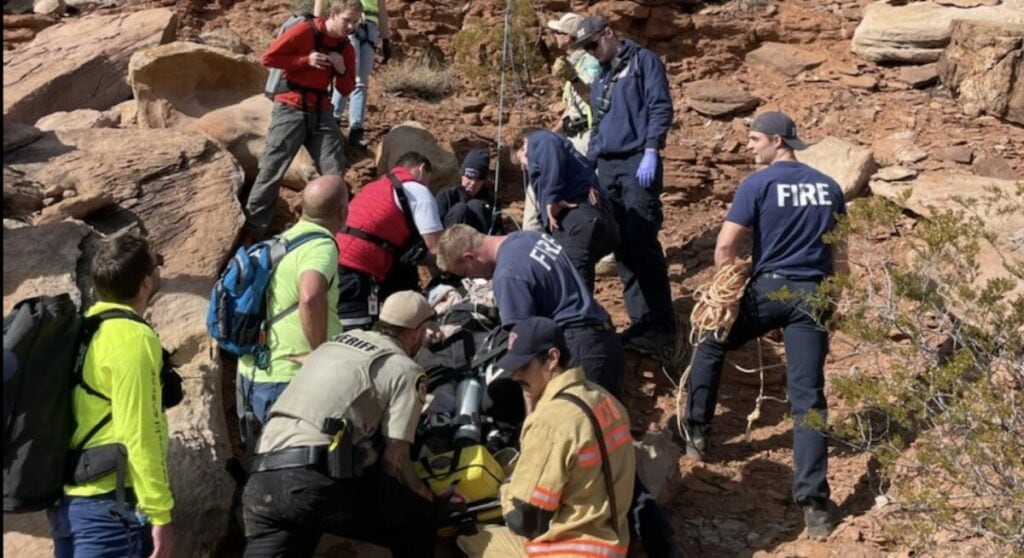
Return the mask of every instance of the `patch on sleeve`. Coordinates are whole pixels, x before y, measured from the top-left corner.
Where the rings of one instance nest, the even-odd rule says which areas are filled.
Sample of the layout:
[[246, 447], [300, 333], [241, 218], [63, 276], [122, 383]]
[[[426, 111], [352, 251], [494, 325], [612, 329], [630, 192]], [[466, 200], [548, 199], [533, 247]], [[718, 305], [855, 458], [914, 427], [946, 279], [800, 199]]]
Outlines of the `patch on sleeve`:
[[416, 380], [416, 390], [418, 399], [421, 405], [425, 403], [428, 391], [428, 376], [424, 373], [418, 376]]

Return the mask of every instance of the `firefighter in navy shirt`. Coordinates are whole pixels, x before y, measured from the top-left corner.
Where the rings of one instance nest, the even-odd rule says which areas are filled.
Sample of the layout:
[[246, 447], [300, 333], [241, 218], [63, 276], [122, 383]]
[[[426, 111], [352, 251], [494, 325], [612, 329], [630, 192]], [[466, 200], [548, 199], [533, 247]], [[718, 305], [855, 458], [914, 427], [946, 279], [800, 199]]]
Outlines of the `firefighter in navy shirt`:
[[[511, 328], [535, 316], [552, 319], [563, 331], [570, 356], [569, 367], [582, 367], [587, 378], [617, 397], [621, 394], [625, 364], [624, 350], [612, 327], [608, 313], [593, 297], [561, 245], [548, 235], [533, 231], [519, 231], [506, 236], [486, 236], [465, 225], [457, 225], [443, 232], [438, 244], [437, 263], [442, 270], [464, 277], [491, 278], [503, 326]], [[639, 536], [648, 555], [671, 558], [679, 555], [673, 537], [671, 525], [655, 501], [637, 478], [629, 514], [634, 536]]]
[[[833, 179], [795, 159], [794, 150], [804, 149], [791, 118], [776, 111], [759, 115], [751, 125], [748, 144], [758, 164], [769, 165], [748, 177], [739, 185], [716, 242], [715, 261], [717, 267], [735, 263], [738, 241], [750, 231], [753, 235], [753, 261], [751, 280], [742, 299], [739, 314], [727, 338], [722, 343], [709, 336], [698, 348], [689, 382], [686, 419], [689, 436], [687, 455], [701, 460], [708, 448], [709, 427], [714, 414], [724, 353], [774, 329], [782, 328], [786, 350], [788, 391], [794, 423], [794, 500], [803, 507], [808, 534], [814, 538], [825, 538], [832, 528], [827, 508], [831, 492], [827, 480], [827, 443], [822, 432], [801, 425], [808, 415], [827, 416], [823, 368], [830, 340], [824, 323], [826, 311], [811, 306], [806, 295], [813, 294], [824, 279], [836, 273], [847, 273], [844, 241], [826, 244], [821, 237], [835, 226], [838, 216], [846, 213], [843, 192]], [[778, 296], [779, 291], [792, 292], [792, 296]]]
[[503, 325], [509, 328], [526, 319], [537, 316], [551, 318], [563, 329], [573, 358], [570, 366], [583, 366], [588, 378], [616, 395], [620, 396], [625, 368], [624, 350], [611, 324], [610, 316], [594, 298], [562, 247], [551, 236], [532, 231], [519, 231], [506, 236], [486, 236], [466, 225], [457, 225], [446, 230], [440, 237], [437, 263], [442, 271], [465, 277], [491, 279], [496, 301]]
[[533, 190], [536, 207], [542, 226], [564, 249], [591, 292], [594, 287], [596, 262], [610, 253], [618, 246], [618, 229], [608, 207], [607, 194], [602, 189], [587, 159], [577, 152], [570, 141], [561, 135], [545, 130], [527, 127], [518, 134], [513, 144], [517, 159], [528, 176], [528, 188]]
[[630, 40], [619, 40], [603, 16], [588, 16], [576, 28], [573, 46], [593, 54], [601, 64], [601, 74], [590, 89], [593, 121], [588, 157], [595, 164], [602, 189], [608, 192], [620, 237], [620, 243], [615, 255], [631, 325], [622, 335], [627, 347], [642, 353], [661, 355], [675, 345], [676, 327], [665, 257], [658, 235], [663, 219], [660, 197], [663, 179], [663, 170], [659, 152], [664, 146], [674, 113], [664, 66], [655, 54]]

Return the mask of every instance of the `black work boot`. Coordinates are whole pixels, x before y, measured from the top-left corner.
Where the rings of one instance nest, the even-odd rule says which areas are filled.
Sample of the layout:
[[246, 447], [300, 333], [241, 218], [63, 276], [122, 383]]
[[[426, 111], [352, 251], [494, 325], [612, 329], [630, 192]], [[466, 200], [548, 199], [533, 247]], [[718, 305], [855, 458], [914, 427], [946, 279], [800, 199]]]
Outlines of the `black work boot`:
[[823, 540], [827, 538], [831, 532], [833, 527], [828, 509], [828, 500], [823, 501], [818, 499], [808, 499], [801, 503], [804, 513], [805, 526], [809, 538], [817, 540]]
[[687, 423], [686, 426], [688, 436], [686, 442], [686, 456], [702, 462], [709, 447], [708, 439], [710, 434], [710, 425], [703, 425]]
[[349, 134], [348, 142], [350, 146], [365, 150], [369, 144], [364, 138], [364, 131], [360, 128], [351, 128]]

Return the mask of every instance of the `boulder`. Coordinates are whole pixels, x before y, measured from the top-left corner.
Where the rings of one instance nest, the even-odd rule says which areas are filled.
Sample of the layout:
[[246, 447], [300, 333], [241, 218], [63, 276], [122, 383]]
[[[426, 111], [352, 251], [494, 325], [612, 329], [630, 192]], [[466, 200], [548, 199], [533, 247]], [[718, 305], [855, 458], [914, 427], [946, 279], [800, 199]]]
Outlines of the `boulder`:
[[5, 153], [32, 143], [42, 135], [41, 131], [33, 126], [11, 122], [3, 122], [3, 152]]
[[952, 26], [950, 43], [938, 61], [938, 71], [941, 81], [955, 96], [966, 114], [974, 116], [984, 113], [1018, 124], [1024, 124], [1024, 21], [1019, 24], [979, 22], [975, 21], [954, 21]]
[[806, 70], [812, 69], [827, 61], [827, 56], [820, 52], [810, 51], [798, 46], [780, 43], [768, 42], [762, 44], [760, 48], [746, 54], [745, 60], [748, 65], [772, 69], [790, 77], [794, 77]]
[[964, 8], [942, 5], [929, 1], [909, 3], [904, 5], [893, 5], [883, 1], [874, 2], [864, 8], [862, 20], [854, 32], [851, 49], [862, 58], [875, 62], [896, 62], [925, 63], [937, 61], [950, 40], [950, 25], [953, 20], [963, 20], [1014, 23], [1024, 23], [1024, 0], [1005, 0], [1002, 4], [995, 6], [983, 6]]
[[[258, 169], [258, 161], [263, 151], [273, 106], [273, 102], [260, 93], [237, 104], [210, 112], [192, 123], [191, 129], [204, 133], [233, 155], [243, 169], [248, 184], [254, 182]], [[305, 149], [300, 149], [282, 181], [282, 185], [291, 189], [300, 190], [317, 174], [313, 160]]]
[[[215, 545], [224, 537], [232, 484], [223, 467], [229, 453], [226, 426], [220, 403], [220, 370], [205, 330], [207, 296], [244, 222], [236, 196], [243, 180], [234, 160], [201, 134], [170, 130], [89, 129], [54, 132], [8, 156], [7, 165], [49, 188], [55, 183], [76, 188], [81, 197], [109, 196], [112, 205], [104, 212], [87, 216], [90, 224], [109, 235], [132, 229], [143, 230], [165, 260], [161, 288], [145, 318], [153, 324], [185, 380], [186, 402], [169, 412], [170, 438], [169, 468], [175, 500], [176, 556], [214, 555]], [[88, 285], [88, 278], [73, 271], [86, 269], [87, 260], [78, 258], [81, 233], [54, 234], [54, 227], [71, 227], [75, 223], [47, 221], [62, 219], [68, 213], [59, 201], [37, 226], [4, 232], [5, 310], [18, 299], [51, 289], [49, 283], [29, 289], [29, 282], [8, 277], [17, 271], [50, 281], [59, 274], [45, 266], [53, 260], [72, 270], [60, 279], [60, 288]], [[42, 255], [38, 265], [31, 260], [14, 260], [15, 255], [30, 252]], [[14, 234], [33, 235], [24, 240]]]
[[[994, 234], [995, 246], [982, 242], [978, 256], [979, 274], [975, 286], [979, 287], [992, 278], [1009, 276], [1004, 266], [1004, 257], [1008, 265], [1024, 265], [1024, 248], [1020, 240], [1024, 235], [1024, 214], [1018, 211], [1000, 212], [985, 199], [993, 189], [1020, 205], [1024, 202], [1018, 190], [1019, 182], [952, 172], [925, 173], [910, 181], [896, 182], [873, 180], [870, 184], [871, 191], [876, 195], [885, 197], [915, 214], [928, 218], [938, 212], [963, 209], [956, 198], [976, 198], [969, 204], [970, 213], [982, 217], [988, 230]], [[1024, 282], [1017, 282], [1017, 288], [1005, 298], [1009, 300], [1024, 294]]]
[[32, 11], [37, 14], [59, 16], [64, 14], [66, 10], [66, 5], [64, 0], [34, 0]]
[[935, 84], [938, 80], [938, 75], [937, 64], [933, 63], [917, 66], [904, 66], [899, 69], [899, 79], [914, 88], [921, 89]]
[[684, 102], [695, 111], [702, 114], [716, 117], [748, 112], [753, 110], [761, 103], [760, 99], [750, 94], [746, 89], [739, 85], [717, 80], [700, 80], [684, 85]]
[[973, 172], [980, 176], [1010, 180], [1024, 180], [1024, 176], [1013, 169], [1008, 162], [1003, 157], [996, 156], [978, 158], [973, 162], [972, 167]]
[[830, 136], [799, 152], [798, 157], [801, 161], [831, 177], [841, 186], [846, 200], [850, 200], [861, 195], [871, 176], [876, 171], [877, 167], [870, 149], [835, 137]]
[[872, 143], [872, 148], [875, 158], [879, 164], [886, 166], [900, 164], [911, 164], [927, 157], [927, 153], [922, 150], [916, 143], [917, 137], [913, 131], [904, 131], [891, 134]]
[[230, 51], [237, 54], [244, 55], [252, 54], [252, 50], [237, 33], [226, 27], [223, 27], [204, 32], [198, 37], [198, 42], [214, 47]]
[[178, 20], [172, 11], [161, 8], [113, 15], [93, 15], [44, 29], [27, 45], [15, 51], [8, 51], [4, 56], [3, 89], [4, 121], [30, 124], [47, 114], [58, 111], [91, 108], [102, 110], [131, 97], [131, 90], [125, 80], [129, 58], [136, 50], [161, 44], [173, 39]]
[[89, 227], [78, 221], [66, 221], [33, 227], [9, 228], [5, 226], [3, 233], [3, 280], [4, 292], [3, 311], [6, 316], [18, 301], [35, 296], [71, 293], [74, 300], [79, 303], [82, 299], [77, 280], [77, 265], [82, 252], [81, 244], [90, 231]]
[[973, 150], [969, 146], [962, 145], [938, 149], [934, 152], [934, 157], [939, 160], [959, 163], [964, 164], [970, 164], [974, 156]]
[[430, 187], [435, 191], [456, 183], [458, 179], [458, 163], [454, 153], [440, 147], [432, 133], [416, 121], [406, 121], [390, 130], [384, 137], [379, 146], [376, 156], [378, 174], [384, 174], [393, 168], [399, 157], [408, 152], [414, 151], [420, 153], [430, 160], [432, 167]]
[[20, 173], [9, 167], [5, 166], [3, 170], [3, 212], [4, 218], [28, 219], [31, 215], [43, 208], [45, 198], [44, 189], [42, 185], [27, 179]]
[[36, 122], [36, 128], [42, 131], [95, 128], [105, 128], [114, 127], [114, 122], [104, 113], [94, 109], [81, 109], [68, 112], [60, 111], [46, 115]]
[[889, 166], [878, 170], [871, 178], [874, 180], [881, 180], [890, 182], [904, 180], [916, 177], [918, 173], [916, 170], [898, 166]]
[[175, 42], [139, 51], [132, 55], [128, 70], [128, 79], [138, 106], [137, 125], [146, 128], [184, 128], [210, 111], [236, 104], [249, 97], [262, 92], [268, 72], [254, 57], [237, 54], [220, 48], [188, 42]]

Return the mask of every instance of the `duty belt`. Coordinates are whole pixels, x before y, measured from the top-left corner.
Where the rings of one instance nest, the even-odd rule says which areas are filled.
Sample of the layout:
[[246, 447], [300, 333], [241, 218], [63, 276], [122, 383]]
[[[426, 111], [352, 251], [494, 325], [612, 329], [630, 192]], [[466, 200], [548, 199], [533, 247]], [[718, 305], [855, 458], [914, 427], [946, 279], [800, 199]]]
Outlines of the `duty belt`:
[[765, 278], [803, 282], [813, 282], [818, 283], [823, 282], [824, 276], [805, 277], [799, 277], [789, 276], [774, 272], [766, 272], [759, 274], [758, 278]]
[[320, 445], [318, 446], [305, 446], [254, 455], [251, 467], [251, 473], [270, 471], [292, 468], [313, 467], [322, 470], [326, 468], [327, 446]]

